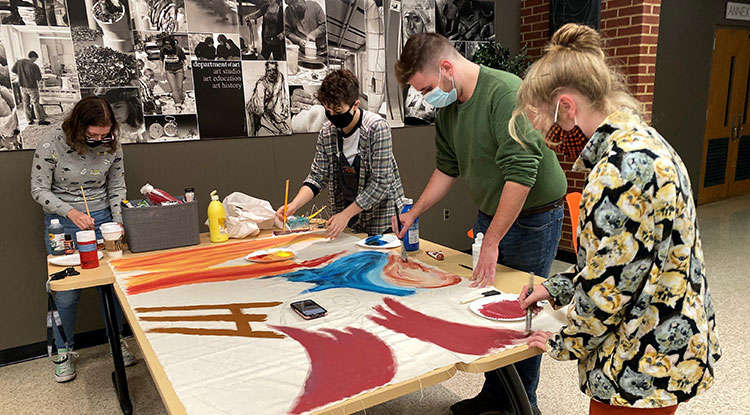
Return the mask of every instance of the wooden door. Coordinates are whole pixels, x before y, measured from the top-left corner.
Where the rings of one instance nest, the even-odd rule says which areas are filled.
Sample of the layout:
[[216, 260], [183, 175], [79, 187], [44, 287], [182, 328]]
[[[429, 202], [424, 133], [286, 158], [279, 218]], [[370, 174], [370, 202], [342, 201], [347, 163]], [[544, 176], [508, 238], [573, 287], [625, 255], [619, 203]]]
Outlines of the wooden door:
[[750, 194], [750, 126], [748, 122], [748, 100], [750, 100], [750, 29], [716, 29], [704, 142], [699, 195], [699, 203], [707, 203], [731, 197]]

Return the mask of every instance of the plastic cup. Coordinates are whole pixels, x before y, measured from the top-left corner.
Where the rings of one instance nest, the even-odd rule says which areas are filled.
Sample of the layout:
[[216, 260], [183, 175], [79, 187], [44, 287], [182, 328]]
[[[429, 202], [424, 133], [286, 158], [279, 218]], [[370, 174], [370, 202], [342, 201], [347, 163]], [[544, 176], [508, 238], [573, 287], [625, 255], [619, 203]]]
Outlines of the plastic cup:
[[114, 258], [120, 258], [122, 255], [122, 229], [118, 223], [107, 223], [100, 226], [100, 230], [104, 239], [105, 244], [105, 248], [109, 257]]
[[76, 239], [78, 247], [81, 265], [81, 268], [86, 269], [91, 269], [99, 267], [96, 236], [95, 232], [91, 230], [82, 231], [76, 232]]

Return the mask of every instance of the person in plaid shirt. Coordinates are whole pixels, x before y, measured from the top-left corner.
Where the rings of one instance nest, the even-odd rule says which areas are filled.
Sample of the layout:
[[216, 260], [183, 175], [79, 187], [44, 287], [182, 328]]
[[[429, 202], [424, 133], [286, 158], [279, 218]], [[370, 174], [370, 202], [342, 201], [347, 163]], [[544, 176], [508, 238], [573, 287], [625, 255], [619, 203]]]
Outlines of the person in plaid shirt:
[[[324, 79], [316, 97], [325, 108], [328, 121], [324, 123], [317, 140], [316, 150], [309, 173], [292, 202], [288, 205], [286, 215], [291, 215], [315, 197], [325, 186], [329, 187], [329, 204], [334, 214], [326, 224], [328, 237], [335, 238], [348, 226], [356, 232], [365, 232], [371, 235], [385, 233], [390, 227], [395, 204], [401, 209], [404, 194], [397, 164], [392, 152], [392, 140], [390, 127], [386, 120], [376, 114], [360, 108], [359, 91], [359, 81], [351, 71], [343, 69], [331, 72]], [[283, 217], [283, 206], [277, 210], [277, 216]]]

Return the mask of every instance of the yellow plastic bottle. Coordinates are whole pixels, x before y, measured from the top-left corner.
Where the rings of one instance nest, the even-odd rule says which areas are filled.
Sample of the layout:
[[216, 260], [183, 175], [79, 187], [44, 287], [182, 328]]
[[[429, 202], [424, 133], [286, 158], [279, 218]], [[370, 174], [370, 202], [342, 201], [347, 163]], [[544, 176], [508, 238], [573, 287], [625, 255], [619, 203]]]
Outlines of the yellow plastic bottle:
[[211, 199], [208, 208], [209, 233], [211, 242], [223, 242], [228, 240], [228, 233], [225, 226], [226, 214], [223, 204], [219, 201], [219, 197], [215, 190], [210, 193]]

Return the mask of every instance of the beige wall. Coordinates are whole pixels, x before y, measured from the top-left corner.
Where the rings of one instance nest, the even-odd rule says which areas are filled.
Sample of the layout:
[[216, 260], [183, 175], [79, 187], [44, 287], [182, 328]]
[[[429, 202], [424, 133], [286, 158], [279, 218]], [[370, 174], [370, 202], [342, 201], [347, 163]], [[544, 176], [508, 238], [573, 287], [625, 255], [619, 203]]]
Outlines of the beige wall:
[[[186, 187], [194, 187], [200, 204], [201, 223], [205, 221], [209, 192], [215, 188], [222, 197], [233, 191], [239, 191], [268, 200], [275, 206], [283, 203], [284, 179], [291, 178], [291, 188], [295, 191], [307, 173], [314, 150], [316, 134], [306, 134], [285, 137], [233, 139], [193, 142], [132, 145], [125, 146], [125, 166], [129, 197], [138, 198], [138, 188], [147, 181], [170, 192], [179, 193]], [[2, 194], [0, 213], [2, 236], [0, 243], [0, 333], [0, 350], [39, 342], [45, 339], [45, 322], [46, 302], [44, 284], [46, 276], [42, 208], [31, 199], [29, 179], [33, 151], [16, 151], [0, 153], [0, 187]], [[464, 233], [473, 223], [476, 212], [463, 184], [459, 182], [448, 196], [420, 219], [420, 232], [426, 238], [459, 249], [467, 249], [471, 245]], [[415, 127], [393, 130], [394, 149], [407, 196], [417, 198], [435, 166], [434, 156], [433, 127]], [[86, 290], [79, 311], [77, 332], [83, 332], [103, 327], [96, 290]], [[447, 223], [442, 221], [442, 208], [451, 209], [451, 219]], [[326, 203], [324, 194], [314, 200], [320, 205]]]

